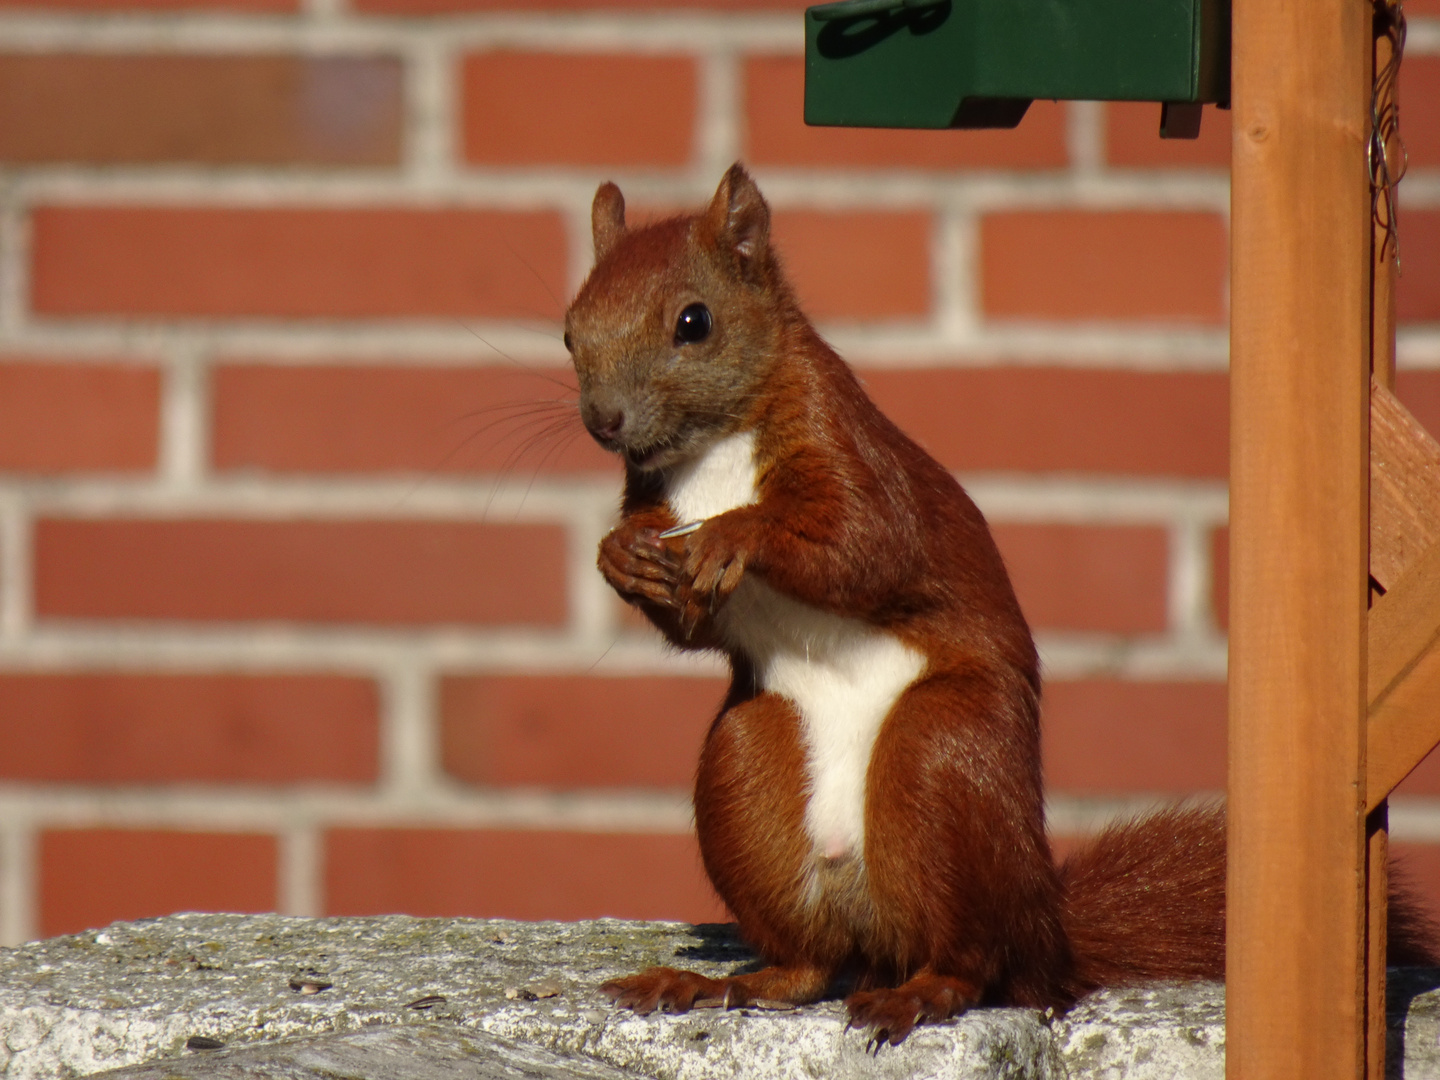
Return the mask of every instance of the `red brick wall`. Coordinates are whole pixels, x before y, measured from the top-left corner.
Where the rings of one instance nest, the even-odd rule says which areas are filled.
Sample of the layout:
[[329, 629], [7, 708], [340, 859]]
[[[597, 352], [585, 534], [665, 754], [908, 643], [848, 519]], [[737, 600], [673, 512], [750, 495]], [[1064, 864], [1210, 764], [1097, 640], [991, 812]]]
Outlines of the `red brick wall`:
[[[806, 129], [801, 122], [800, 3], [783, 0], [0, 0], [0, 480], [0, 942], [190, 907], [306, 912], [718, 917], [689, 837], [686, 792], [698, 743], [723, 689], [716, 663], [671, 655], [609, 595], [593, 568], [594, 545], [614, 514], [619, 470], [579, 430], [556, 320], [589, 265], [588, 206], [597, 182], [614, 177], [643, 213], [701, 202], [736, 157], [749, 162], [775, 207], [775, 234], [807, 307], [892, 416], [965, 480], [991, 519], [1046, 659], [1045, 765], [1061, 844], [1147, 799], [1220, 791], [1224, 781], [1227, 115], [1208, 109], [1198, 142], [1159, 142], [1157, 106], [1037, 103], [1016, 132], [935, 133]], [[1411, 171], [1404, 186], [1401, 396], [1440, 432], [1440, 5], [1416, 2], [1402, 88]], [[1440, 760], [1418, 769], [1396, 801], [1395, 832], [1423, 886], [1440, 897]]]

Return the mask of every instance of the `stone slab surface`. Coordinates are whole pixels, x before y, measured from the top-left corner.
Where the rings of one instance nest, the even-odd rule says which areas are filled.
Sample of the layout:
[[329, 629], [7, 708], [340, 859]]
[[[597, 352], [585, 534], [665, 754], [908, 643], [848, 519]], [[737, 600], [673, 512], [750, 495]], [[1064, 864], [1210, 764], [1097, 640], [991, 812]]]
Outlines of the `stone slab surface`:
[[[1203, 1078], [1223, 1076], [1223, 986], [1161, 986], [1096, 994], [1058, 1020], [1024, 1009], [977, 1009], [951, 1022], [918, 1029], [902, 1046], [867, 1055], [864, 1033], [847, 1030], [837, 1001], [789, 1011], [699, 1010], [686, 1015], [641, 1017], [613, 1009], [596, 988], [604, 979], [662, 962], [710, 974], [728, 973], [755, 960], [729, 927], [599, 920], [580, 924], [403, 917], [318, 919], [195, 914], [114, 926], [0, 951], [0, 1077], [53, 1080], [124, 1068], [117, 1076], [187, 1079], [232, 1077], [487, 1080], [492, 1077], [700, 1080], [878, 1077], [1034, 1080]], [[1406, 972], [1392, 988], [1395, 1076], [1440, 1079], [1440, 973]]]
[[1224, 1080], [1224, 986], [1207, 982], [1198, 986], [1169, 984], [1148, 987], [1099, 991], [1082, 1000], [1054, 1026], [1059, 1052], [1071, 1077], [1120, 1078], [1127, 1080]]
[[313, 1036], [239, 1045], [178, 1058], [169, 1057], [92, 1075], [118, 1080], [343, 1080], [625, 1080], [633, 1075], [595, 1061], [563, 1056], [534, 1047], [504, 1043], [469, 1029], [443, 1024], [374, 1027], [356, 1033]]

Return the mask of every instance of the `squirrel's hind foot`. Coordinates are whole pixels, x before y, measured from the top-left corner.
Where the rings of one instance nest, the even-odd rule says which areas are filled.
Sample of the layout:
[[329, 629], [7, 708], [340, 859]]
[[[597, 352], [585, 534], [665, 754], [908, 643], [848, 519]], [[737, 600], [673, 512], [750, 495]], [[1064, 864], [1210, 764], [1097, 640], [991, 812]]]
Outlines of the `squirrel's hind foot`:
[[724, 984], [735, 980], [718, 980], [667, 967], [651, 967], [637, 974], [607, 981], [599, 989], [619, 1007], [628, 1008], [640, 1015], [648, 1015], [658, 1008], [665, 1012], [682, 1013], [689, 1011], [697, 1000], [717, 997], [723, 999], [726, 1008], [746, 1004], [742, 996]]
[[877, 1054], [883, 1045], [899, 1045], [918, 1024], [943, 1020], [954, 1016], [977, 1003], [980, 997], [975, 986], [960, 978], [922, 973], [898, 987], [855, 992], [844, 1001], [851, 1015], [846, 1028], [870, 1029], [866, 1049]]
[[757, 1003], [804, 1004], [818, 1000], [826, 988], [828, 976], [819, 969], [772, 967], [748, 974], [715, 979], [668, 967], [651, 967], [639, 973], [605, 982], [599, 989], [617, 1005], [647, 1016], [658, 1008], [671, 1013], [683, 1013], [698, 1005], [731, 1009]]

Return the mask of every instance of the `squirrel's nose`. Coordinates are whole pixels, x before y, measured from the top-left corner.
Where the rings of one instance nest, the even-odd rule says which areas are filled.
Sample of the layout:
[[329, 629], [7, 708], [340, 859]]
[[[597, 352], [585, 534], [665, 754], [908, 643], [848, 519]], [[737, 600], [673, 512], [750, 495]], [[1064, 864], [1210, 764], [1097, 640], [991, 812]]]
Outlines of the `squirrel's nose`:
[[617, 407], [609, 409], [601, 408], [591, 409], [586, 419], [586, 426], [597, 439], [606, 442], [613, 442], [620, 433], [624, 425], [625, 417], [623, 410]]

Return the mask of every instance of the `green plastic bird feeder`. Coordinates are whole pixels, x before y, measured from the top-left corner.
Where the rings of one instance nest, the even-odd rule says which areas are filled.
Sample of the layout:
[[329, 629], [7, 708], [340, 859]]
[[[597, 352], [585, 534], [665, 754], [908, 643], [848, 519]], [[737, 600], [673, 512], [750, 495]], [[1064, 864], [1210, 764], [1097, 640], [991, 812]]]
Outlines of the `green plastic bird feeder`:
[[1161, 135], [1190, 138], [1198, 134], [1200, 106], [1207, 102], [1229, 107], [1229, 0], [844, 0], [807, 9], [805, 121], [814, 125], [922, 128], [1015, 127], [1033, 99], [1154, 101], [1163, 104]]

